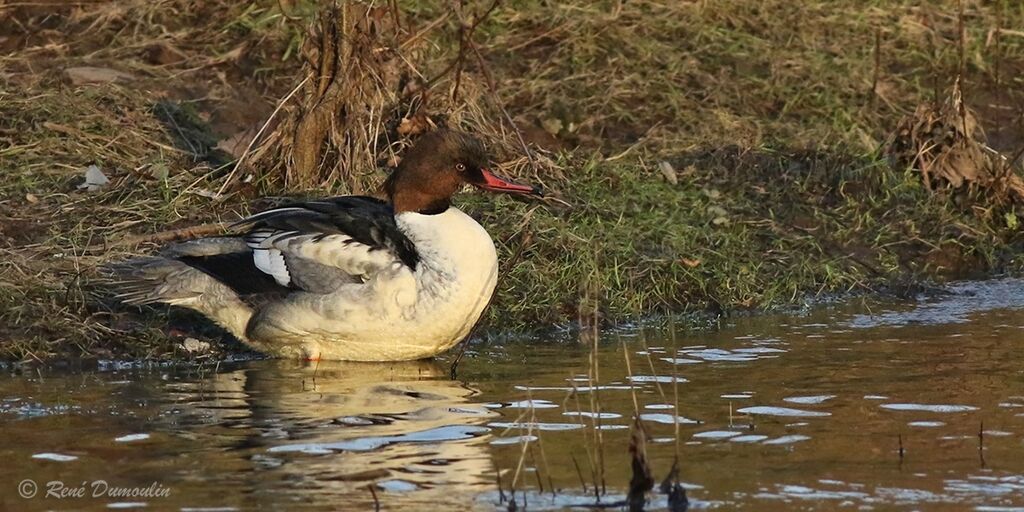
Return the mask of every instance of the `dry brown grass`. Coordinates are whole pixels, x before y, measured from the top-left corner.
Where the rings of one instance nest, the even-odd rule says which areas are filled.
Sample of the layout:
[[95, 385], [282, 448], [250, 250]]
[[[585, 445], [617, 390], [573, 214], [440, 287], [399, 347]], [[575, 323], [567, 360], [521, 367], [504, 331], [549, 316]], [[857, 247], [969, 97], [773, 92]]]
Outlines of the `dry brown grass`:
[[[713, 2], [601, 1], [519, 2], [516, 9], [499, 10], [485, 44], [506, 71], [503, 92], [524, 116], [556, 129], [561, 137], [615, 154], [638, 141], [643, 147], [673, 154], [698, 146], [786, 144], [792, 146], [840, 145], [871, 152], [883, 142], [901, 116], [909, 114], [924, 100], [933, 98], [937, 85], [950, 86], [958, 65], [956, 3], [894, 0], [869, 4], [855, 0], [813, 2], [724, 0]], [[993, 91], [1003, 105], [1021, 104], [1019, 71], [1024, 60], [1024, 38], [1000, 33], [999, 28], [1016, 27], [1024, 17], [1021, 5], [1010, 2], [967, 2], [966, 9], [967, 101], [989, 101]], [[875, 33], [879, 35], [880, 67], [875, 73]], [[1019, 131], [1019, 120], [1001, 129]]]
[[[494, 157], [503, 162], [499, 167], [515, 176], [525, 170], [551, 178], [560, 175], [558, 167], [551, 159], [525, 143], [511, 119], [506, 116], [485, 62], [479, 60], [482, 78], [463, 72], [468, 60], [480, 54], [472, 38], [476, 27], [487, 19], [490, 9], [472, 16], [462, 11], [445, 13], [419, 25], [392, 6], [375, 6], [351, 1], [340, 8], [326, 7], [319, 13], [302, 48], [303, 64], [301, 81], [281, 102], [266, 126], [270, 127], [243, 164], [256, 176], [281, 182], [290, 189], [337, 188], [356, 194], [374, 191], [385, 176], [379, 169], [396, 166], [411, 138], [442, 125], [471, 132], [487, 142]], [[461, 35], [456, 56], [442, 69], [436, 69], [442, 61], [436, 44], [437, 35], [447, 18], [458, 18]]]
[[927, 188], [934, 190], [978, 189], [994, 202], [1011, 201], [1024, 202], [1024, 180], [1020, 176], [1019, 167], [1013, 163], [1017, 158], [1004, 156], [988, 145], [974, 112], [964, 104], [958, 80], [947, 99], [941, 103], [932, 102], [921, 105], [910, 115], [901, 120], [894, 133], [886, 145], [886, 153], [892, 158], [897, 166], [918, 171]]

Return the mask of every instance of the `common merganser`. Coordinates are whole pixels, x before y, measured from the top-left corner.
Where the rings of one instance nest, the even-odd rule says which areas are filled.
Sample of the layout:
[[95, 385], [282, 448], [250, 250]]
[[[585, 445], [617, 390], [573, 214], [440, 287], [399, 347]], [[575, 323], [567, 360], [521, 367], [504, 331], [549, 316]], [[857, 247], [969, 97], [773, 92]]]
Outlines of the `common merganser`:
[[421, 135], [383, 185], [389, 202], [366, 196], [345, 196], [292, 204], [257, 213], [232, 225], [237, 235], [190, 240], [166, 247], [158, 257], [141, 258], [114, 266], [124, 302], [135, 305], [161, 303], [184, 307], [200, 312], [258, 351], [274, 357], [358, 361], [392, 361], [428, 358], [447, 350], [467, 336], [489, 302], [497, 281], [497, 256], [493, 242], [483, 227], [451, 204], [451, 197], [466, 184], [494, 192], [541, 196], [538, 188], [513, 183], [488, 171], [485, 148], [473, 137], [449, 129]]

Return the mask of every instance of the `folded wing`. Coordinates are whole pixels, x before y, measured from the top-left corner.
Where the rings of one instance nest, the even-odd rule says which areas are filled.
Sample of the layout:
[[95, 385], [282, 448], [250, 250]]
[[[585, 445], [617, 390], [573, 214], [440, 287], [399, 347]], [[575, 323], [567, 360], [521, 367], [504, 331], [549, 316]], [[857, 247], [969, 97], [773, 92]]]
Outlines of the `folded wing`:
[[236, 223], [233, 228], [247, 230], [244, 241], [252, 253], [253, 262], [257, 268], [281, 285], [316, 292], [327, 292], [347, 282], [362, 282], [383, 269], [399, 264], [415, 269], [419, 261], [414, 245], [396, 225], [392, 208], [385, 202], [367, 196], [346, 196], [335, 198], [292, 204], [259, 213]]

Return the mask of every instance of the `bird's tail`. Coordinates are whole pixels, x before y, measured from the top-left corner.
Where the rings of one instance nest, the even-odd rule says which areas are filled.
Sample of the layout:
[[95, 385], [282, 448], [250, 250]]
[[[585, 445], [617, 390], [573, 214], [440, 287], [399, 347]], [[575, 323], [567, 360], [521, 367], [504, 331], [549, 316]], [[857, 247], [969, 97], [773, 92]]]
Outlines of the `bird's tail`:
[[118, 293], [117, 297], [126, 304], [137, 305], [161, 303], [189, 308], [207, 316], [243, 342], [247, 342], [246, 329], [254, 310], [232, 288], [212, 275], [178, 258], [157, 256], [134, 259], [110, 265], [105, 268], [109, 285]]

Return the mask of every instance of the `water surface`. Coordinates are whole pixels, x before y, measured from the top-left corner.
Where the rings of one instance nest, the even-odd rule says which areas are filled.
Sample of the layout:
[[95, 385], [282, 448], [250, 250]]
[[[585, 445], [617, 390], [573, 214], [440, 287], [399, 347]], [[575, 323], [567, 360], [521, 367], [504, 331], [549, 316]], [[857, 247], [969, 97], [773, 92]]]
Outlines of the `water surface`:
[[[646, 436], [646, 449], [655, 478], [664, 478], [676, 457], [692, 509], [745, 510], [1024, 510], [1024, 281], [1004, 280], [953, 285], [951, 294], [909, 303], [865, 303], [822, 307], [807, 313], [732, 319], [714, 333], [637, 329], [603, 334], [594, 369], [588, 348], [572, 341], [532, 340], [477, 345], [461, 364], [458, 380], [450, 380], [445, 361], [389, 364], [358, 364], [255, 361], [190, 368], [107, 366], [105, 371], [66, 373], [31, 370], [0, 375], [0, 457], [0, 510], [144, 508], [164, 510], [247, 510], [255, 508], [372, 509], [375, 501], [384, 509], [505, 510], [510, 496], [534, 511], [595, 504], [594, 482], [604, 489], [600, 503], [621, 501], [630, 477], [628, 445], [636, 417]], [[652, 509], [665, 505], [665, 497], [652, 493]]]

